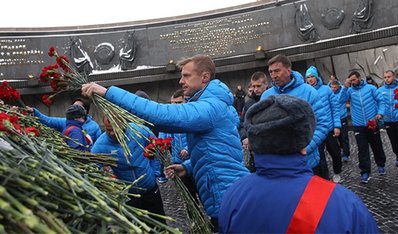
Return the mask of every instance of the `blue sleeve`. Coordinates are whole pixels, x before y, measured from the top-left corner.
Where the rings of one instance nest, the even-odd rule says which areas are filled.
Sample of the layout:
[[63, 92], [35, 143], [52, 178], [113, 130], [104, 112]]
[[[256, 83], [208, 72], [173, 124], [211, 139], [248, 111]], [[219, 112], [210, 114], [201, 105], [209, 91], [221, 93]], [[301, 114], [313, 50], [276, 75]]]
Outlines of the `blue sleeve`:
[[235, 125], [238, 129], [240, 126], [240, 121], [239, 116], [235, 108], [236, 107], [230, 106], [229, 109], [230, 107], [234, 120]]
[[346, 103], [349, 99], [349, 95], [350, 97], [348, 90], [348, 88], [344, 87], [342, 87], [342, 89], [340, 93], [339, 100], [340, 103]]
[[[312, 107], [316, 118], [316, 127], [313, 138], [312, 139], [310, 143], [307, 147], [307, 154], [312, 154], [313, 151], [318, 150], [318, 146], [323, 142], [329, 132], [329, 128], [327, 119], [328, 117], [324, 111], [322, 111], [322, 108], [323, 104], [317, 92], [314, 90], [315, 93], [311, 94], [308, 100]], [[310, 158], [309, 161], [311, 160]]]
[[136, 95], [122, 89], [112, 86], [107, 91], [105, 96], [109, 101], [146, 120], [153, 123], [159, 131], [174, 133], [174, 132], [181, 133], [181, 132], [190, 133], [194, 132], [198, 133], [211, 131], [213, 128], [212, 116], [217, 116], [218, 109], [213, 107], [222, 102], [215, 100], [191, 102], [177, 105], [171, 104], [160, 104], [156, 102], [136, 96]]
[[182, 163], [182, 166], [185, 168], [187, 175], [192, 175], [192, 168], [191, 161], [192, 160], [188, 159]]
[[332, 91], [331, 91], [329, 95], [329, 100], [331, 107], [331, 112], [333, 120], [333, 124], [334, 128], [341, 128], [340, 110], [340, 107], [338, 99], [339, 98], [335, 95], [334, 95]]
[[66, 118], [58, 117], [50, 117], [41, 113], [38, 109], [34, 108], [34, 116], [38, 117], [40, 122], [45, 125], [52, 128], [58, 130], [56, 131], [62, 132], [66, 127]]
[[381, 114], [383, 116], [386, 114], [385, 111], [387, 108], [388, 104], [383, 97], [381, 92], [379, 92], [376, 90], [375, 89], [373, 93], [375, 97], [375, 99], [377, 103], [378, 114]]
[[181, 138], [183, 150], [184, 149], [188, 151], [187, 137], [186, 134], [181, 134]]

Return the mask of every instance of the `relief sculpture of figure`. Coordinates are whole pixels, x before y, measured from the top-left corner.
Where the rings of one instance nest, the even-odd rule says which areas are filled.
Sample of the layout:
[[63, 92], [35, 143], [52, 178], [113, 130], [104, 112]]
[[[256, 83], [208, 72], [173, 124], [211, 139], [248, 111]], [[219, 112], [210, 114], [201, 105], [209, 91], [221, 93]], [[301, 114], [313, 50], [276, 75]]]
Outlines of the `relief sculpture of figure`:
[[91, 73], [93, 68], [93, 65], [91, 61], [89, 56], [85, 50], [83, 50], [82, 41], [77, 37], [71, 37], [70, 40], [70, 54], [74, 64], [76, 68], [79, 73], [83, 73], [87, 75]]
[[133, 62], [135, 58], [136, 49], [136, 45], [134, 37], [134, 32], [126, 32], [124, 39], [124, 45], [120, 50], [120, 54], [119, 52], [121, 70], [129, 70], [133, 68]]
[[328, 8], [322, 12], [321, 15], [321, 21], [324, 26], [328, 29], [330, 30], [339, 28], [340, 25], [344, 19], [345, 15], [343, 10], [342, 9], [332, 8]]
[[356, 11], [354, 12], [352, 20], [352, 32], [355, 33], [363, 32], [363, 31], [372, 27], [373, 21], [372, 4], [372, 0], [360, 0], [359, 5]]
[[315, 27], [313, 23], [307, 7], [305, 3], [301, 3], [297, 5], [295, 4], [294, 4], [296, 8], [295, 19], [295, 23], [298, 30], [299, 36], [300, 39], [305, 42], [306, 41], [316, 42], [319, 38]]

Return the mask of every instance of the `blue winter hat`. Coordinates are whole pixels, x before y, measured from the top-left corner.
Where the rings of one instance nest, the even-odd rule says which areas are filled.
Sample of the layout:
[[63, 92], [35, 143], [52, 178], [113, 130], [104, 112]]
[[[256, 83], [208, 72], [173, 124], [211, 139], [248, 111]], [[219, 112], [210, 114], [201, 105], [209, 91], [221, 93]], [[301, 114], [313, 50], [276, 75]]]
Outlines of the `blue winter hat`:
[[319, 77], [318, 72], [315, 66], [310, 66], [307, 70], [305, 75], [305, 79], [306, 78], [310, 76], [313, 76], [317, 78], [318, 79]]

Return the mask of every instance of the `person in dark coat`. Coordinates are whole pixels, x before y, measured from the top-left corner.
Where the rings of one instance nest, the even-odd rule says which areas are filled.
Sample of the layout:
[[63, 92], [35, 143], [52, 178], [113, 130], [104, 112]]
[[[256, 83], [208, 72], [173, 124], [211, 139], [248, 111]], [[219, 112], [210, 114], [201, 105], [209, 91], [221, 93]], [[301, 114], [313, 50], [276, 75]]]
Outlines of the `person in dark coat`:
[[219, 233], [379, 233], [377, 225], [371, 214], [358, 196], [351, 191], [340, 185], [313, 175], [311, 168], [307, 165], [306, 148], [313, 136], [316, 125], [315, 116], [310, 105], [306, 102], [290, 95], [280, 94], [282, 95], [272, 95], [256, 104], [247, 113], [245, 123], [248, 134], [250, 145], [255, 154], [256, 172], [237, 181], [228, 189], [223, 198], [219, 214]]

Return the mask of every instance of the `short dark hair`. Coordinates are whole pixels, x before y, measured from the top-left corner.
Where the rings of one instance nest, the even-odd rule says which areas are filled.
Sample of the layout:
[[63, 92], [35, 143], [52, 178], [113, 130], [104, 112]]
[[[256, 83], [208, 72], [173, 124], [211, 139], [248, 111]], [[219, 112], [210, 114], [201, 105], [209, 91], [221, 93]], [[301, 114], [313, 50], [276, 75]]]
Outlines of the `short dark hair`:
[[265, 83], [266, 81], [266, 74], [263, 72], [262, 72], [256, 71], [258, 72], [254, 72], [251, 77], [251, 81], [257, 81], [261, 79], [264, 79]]
[[392, 73], [393, 76], [396, 76], [396, 73], [392, 70], [387, 70], [383, 73], [390, 73], [388, 72]]
[[270, 59], [267, 64], [269, 66], [275, 63], [282, 63], [283, 66], [287, 68], [291, 68], [292, 66], [292, 65], [291, 61], [287, 58], [288, 57], [282, 54], [279, 54], [275, 56]]
[[183, 97], [184, 99], [184, 93], [183, 89], [179, 89], [173, 93], [172, 98]]
[[334, 80], [330, 82], [330, 85], [339, 85], [340, 87], [340, 85], [339, 81], [335, 80]]
[[349, 77], [353, 76], [353, 75], [357, 77], [358, 78], [362, 77], [361, 76], [359, 72], [357, 71], [351, 71], [348, 76]]

